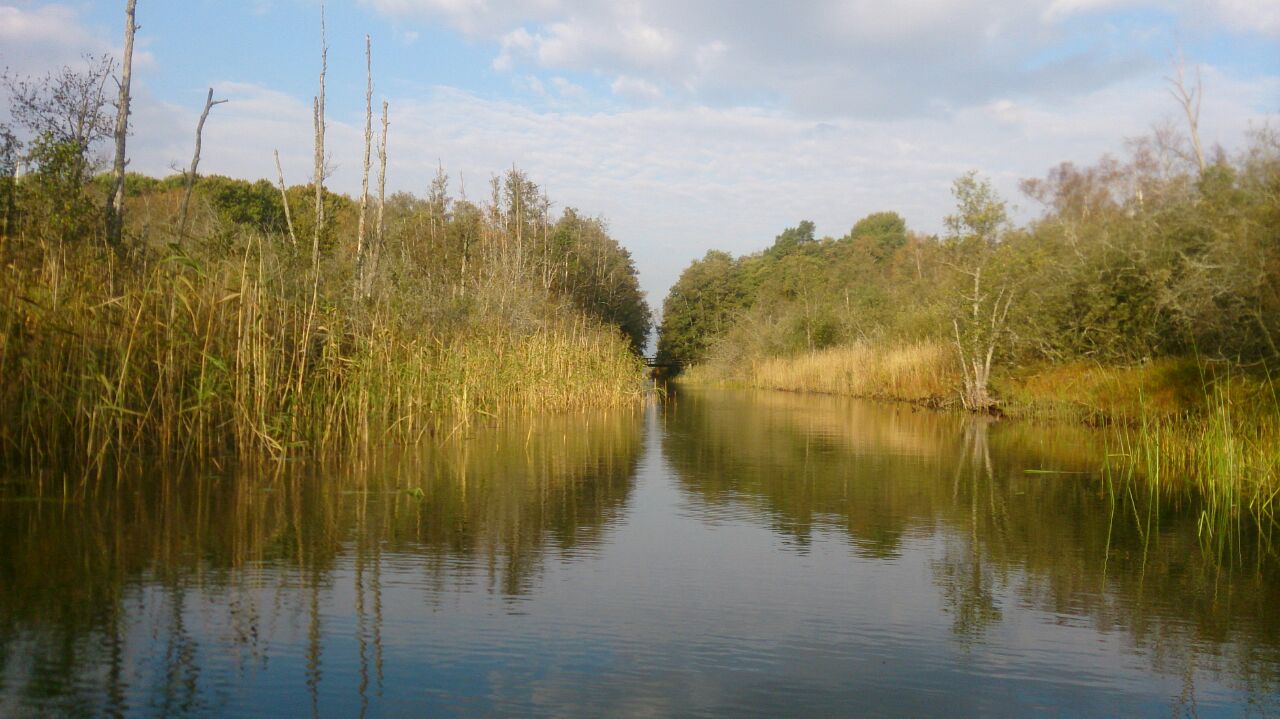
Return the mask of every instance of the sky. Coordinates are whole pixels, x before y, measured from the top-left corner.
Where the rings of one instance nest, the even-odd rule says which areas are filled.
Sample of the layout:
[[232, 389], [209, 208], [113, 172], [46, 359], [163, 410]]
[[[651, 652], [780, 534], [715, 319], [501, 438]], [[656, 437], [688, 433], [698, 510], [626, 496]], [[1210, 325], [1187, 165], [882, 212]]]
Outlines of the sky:
[[[1206, 145], [1239, 148], [1250, 129], [1277, 122], [1280, 109], [1280, 0], [666, 0], [328, 0], [328, 147], [333, 168], [330, 186], [353, 195], [359, 186], [364, 104], [364, 37], [372, 36], [376, 102], [390, 102], [388, 189], [424, 193], [439, 164], [450, 175], [452, 192], [483, 200], [490, 177], [516, 165], [546, 189], [554, 205], [605, 217], [614, 237], [631, 251], [655, 309], [684, 266], [714, 248], [742, 254], [764, 249], [783, 228], [811, 219], [821, 235], [839, 236], [871, 211], [896, 210], [915, 231], [938, 233], [951, 206], [950, 182], [971, 169], [990, 179], [1024, 220], [1039, 209], [1017, 191], [1019, 179], [1040, 176], [1062, 161], [1089, 164], [1162, 123], [1182, 121], [1167, 81], [1177, 56], [1200, 68], [1203, 84], [1201, 133]], [[319, 0], [138, 0], [130, 170], [163, 176], [190, 162], [196, 123], [209, 86], [227, 103], [214, 108], [205, 129], [200, 171], [254, 179], [275, 176], [273, 150], [279, 150], [288, 183], [307, 183], [312, 163], [311, 105], [319, 74]], [[0, 2], [0, 64], [17, 74], [40, 75], [89, 53], [120, 52], [124, 1]]]

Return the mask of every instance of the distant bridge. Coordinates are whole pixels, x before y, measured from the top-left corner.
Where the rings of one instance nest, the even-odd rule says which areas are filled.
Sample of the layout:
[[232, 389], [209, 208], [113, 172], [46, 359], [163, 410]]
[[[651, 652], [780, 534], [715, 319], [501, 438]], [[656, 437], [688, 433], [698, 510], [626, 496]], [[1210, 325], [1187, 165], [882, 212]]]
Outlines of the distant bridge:
[[644, 356], [643, 359], [645, 366], [654, 369], [664, 369], [670, 371], [678, 371], [684, 366], [676, 361], [660, 361], [657, 356]]

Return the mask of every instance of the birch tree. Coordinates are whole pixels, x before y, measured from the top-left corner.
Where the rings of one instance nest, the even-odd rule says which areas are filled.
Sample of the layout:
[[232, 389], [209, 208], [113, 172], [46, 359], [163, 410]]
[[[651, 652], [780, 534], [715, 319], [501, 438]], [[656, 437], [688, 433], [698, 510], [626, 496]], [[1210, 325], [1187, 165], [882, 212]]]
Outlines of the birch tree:
[[946, 217], [945, 222], [958, 255], [953, 265], [962, 278], [961, 305], [952, 317], [955, 344], [962, 368], [964, 385], [961, 396], [963, 405], [971, 411], [991, 411], [996, 403], [989, 389], [991, 371], [996, 351], [1005, 333], [1012, 294], [1008, 286], [1000, 286], [990, 275], [989, 268], [1002, 230], [1008, 221], [1006, 205], [987, 181], [970, 172], [954, 181], [953, 194], [957, 202], [957, 213]]

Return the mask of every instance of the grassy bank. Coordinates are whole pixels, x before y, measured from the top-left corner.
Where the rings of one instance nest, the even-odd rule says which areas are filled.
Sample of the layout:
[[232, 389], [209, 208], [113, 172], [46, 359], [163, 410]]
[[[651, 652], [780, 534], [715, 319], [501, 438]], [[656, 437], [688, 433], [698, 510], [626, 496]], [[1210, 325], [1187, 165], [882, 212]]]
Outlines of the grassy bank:
[[[1078, 422], [1105, 426], [1112, 450], [1098, 461], [1105, 464], [1109, 478], [1126, 488], [1139, 479], [1152, 491], [1190, 493], [1207, 499], [1200, 526], [1206, 541], [1231, 535], [1248, 516], [1254, 529], [1265, 532], [1268, 546], [1280, 494], [1280, 407], [1275, 384], [1265, 375], [1234, 372], [1227, 366], [1184, 358], [1168, 358], [1132, 366], [1107, 366], [1079, 363], [1019, 368], [998, 374], [995, 384], [1004, 415], [1014, 418]], [[711, 364], [692, 367], [678, 381], [691, 383], [733, 385], [789, 391], [821, 393], [959, 408], [960, 370], [953, 350], [943, 343], [878, 346], [862, 343], [789, 357], [761, 359], [735, 367]], [[1213, 542], [1217, 551], [1229, 551], [1231, 542]]]
[[741, 368], [708, 363], [691, 367], [681, 375], [680, 381], [705, 384], [735, 384], [760, 388], [904, 401], [945, 407], [953, 401], [959, 374], [953, 354], [943, 345], [931, 343], [906, 344], [880, 347], [866, 342], [791, 356], [754, 359]]
[[178, 251], [154, 257], [135, 267], [116, 266], [109, 252], [44, 252], [35, 262], [11, 261], [0, 273], [0, 437], [0, 460], [11, 465], [42, 465], [65, 462], [102, 469], [113, 458], [156, 454], [189, 458], [271, 456], [348, 451], [379, 440], [415, 441], [426, 435], [447, 433], [475, 418], [515, 411], [557, 411], [624, 404], [640, 397], [642, 366], [621, 333], [507, 277], [473, 281], [469, 300], [432, 306], [433, 317], [404, 308], [405, 294], [343, 307], [318, 294], [303, 264], [263, 242], [250, 242], [236, 255], [200, 259]]

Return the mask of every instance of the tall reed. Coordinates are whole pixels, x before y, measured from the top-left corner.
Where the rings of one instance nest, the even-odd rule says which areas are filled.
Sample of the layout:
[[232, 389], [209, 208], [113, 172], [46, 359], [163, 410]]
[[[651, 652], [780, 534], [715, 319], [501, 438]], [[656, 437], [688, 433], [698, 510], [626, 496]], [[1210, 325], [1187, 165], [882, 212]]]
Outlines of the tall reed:
[[557, 410], [610, 406], [634, 401], [641, 393], [642, 366], [618, 331], [547, 304], [538, 319], [524, 328], [478, 312], [446, 331], [406, 326], [389, 310], [374, 306], [356, 321], [352, 313], [326, 304], [310, 324], [297, 273], [258, 242], [250, 242], [236, 258], [203, 261], [176, 251], [137, 270], [112, 269], [104, 252], [49, 250], [34, 261], [10, 261], [0, 274], [0, 426], [0, 462], [34, 465], [71, 461], [101, 473], [114, 458], [152, 453], [198, 458], [253, 455], [281, 457], [296, 453], [348, 450], [378, 439], [413, 441], [429, 433], [448, 431], [478, 415], [524, 410]]
[[735, 369], [713, 365], [690, 368], [685, 374], [683, 380], [692, 383], [736, 382], [759, 388], [907, 401], [942, 406], [954, 402], [959, 381], [959, 373], [953, 349], [941, 343], [922, 342], [889, 346], [860, 342], [850, 345], [830, 348], [794, 356], [756, 359]]
[[1141, 414], [1137, 422], [1117, 424], [1112, 431], [1118, 449], [1109, 458], [1108, 471], [1118, 472], [1125, 482], [1139, 477], [1151, 491], [1189, 495], [1199, 499], [1198, 530], [1205, 546], [1220, 555], [1240, 552], [1242, 540], [1253, 539], [1265, 551], [1270, 551], [1277, 520], [1277, 498], [1280, 494], [1280, 409], [1271, 383], [1259, 384], [1226, 375], [1206, 384], [1204, 411], [1179, 417]]

